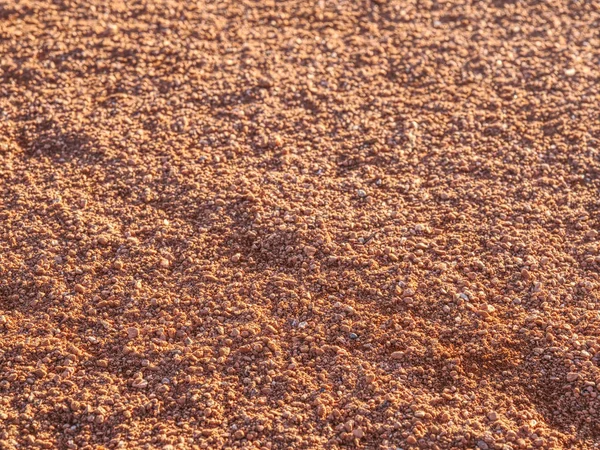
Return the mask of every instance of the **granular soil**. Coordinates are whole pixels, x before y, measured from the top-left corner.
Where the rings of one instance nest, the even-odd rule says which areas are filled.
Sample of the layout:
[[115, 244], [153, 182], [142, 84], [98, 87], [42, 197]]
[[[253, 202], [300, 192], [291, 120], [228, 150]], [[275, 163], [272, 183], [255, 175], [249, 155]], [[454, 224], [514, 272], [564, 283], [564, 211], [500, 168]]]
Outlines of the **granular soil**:
[[599, 1], [261, 0], [185, 1], [14, 0], [0, 5], [0, 448], [263, 449], [463, 449], [596, 448], [600, 442], [600, 360], [599, 113]]

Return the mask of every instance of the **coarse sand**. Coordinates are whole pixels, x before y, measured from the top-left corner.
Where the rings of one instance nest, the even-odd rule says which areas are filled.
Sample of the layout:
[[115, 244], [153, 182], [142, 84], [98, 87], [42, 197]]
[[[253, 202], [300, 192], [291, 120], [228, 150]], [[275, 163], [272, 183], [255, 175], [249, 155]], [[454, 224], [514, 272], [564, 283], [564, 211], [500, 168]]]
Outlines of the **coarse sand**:
[[600, 235], [600, 3], [596, 0], [388, 0], [191, 1], [7, 0], [0, 7], [0, 449], [342, 449], [591, 449], [600, 446]]

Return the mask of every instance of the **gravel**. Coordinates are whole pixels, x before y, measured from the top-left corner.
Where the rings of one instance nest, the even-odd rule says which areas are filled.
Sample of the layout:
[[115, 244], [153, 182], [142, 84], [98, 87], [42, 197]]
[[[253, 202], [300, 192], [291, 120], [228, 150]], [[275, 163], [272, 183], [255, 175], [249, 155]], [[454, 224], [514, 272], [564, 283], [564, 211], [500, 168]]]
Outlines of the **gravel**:
[[117, 2], [25, 0], [4, 4], [0, 18], [0, 448], [319, 449], [593, 448], [599, 443], [600, 327], [598, 316], [600, 202], [598, 4], [594, 2], [322, 1]]

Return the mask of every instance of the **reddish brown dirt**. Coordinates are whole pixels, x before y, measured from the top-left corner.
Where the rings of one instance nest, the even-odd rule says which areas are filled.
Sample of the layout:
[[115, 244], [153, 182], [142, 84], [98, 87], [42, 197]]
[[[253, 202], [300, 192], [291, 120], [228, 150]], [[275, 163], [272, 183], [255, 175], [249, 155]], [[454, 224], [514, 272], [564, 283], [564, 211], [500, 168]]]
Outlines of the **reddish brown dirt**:
[[132, 2], [6, 1], [0, 9], [0, 448], [293, 449], [596, 448], [599, 440], [600, 279], [599, 42], [600, 4], [596, 1], [308, 1]]

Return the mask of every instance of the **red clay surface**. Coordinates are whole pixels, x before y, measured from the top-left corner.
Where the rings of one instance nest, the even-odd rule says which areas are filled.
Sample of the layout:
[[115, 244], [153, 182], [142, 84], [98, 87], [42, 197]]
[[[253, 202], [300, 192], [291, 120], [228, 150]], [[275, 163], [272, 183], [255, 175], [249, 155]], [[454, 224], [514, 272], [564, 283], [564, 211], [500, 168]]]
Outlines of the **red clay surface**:
[[595, 1], [189, 1], [23, 1], [6, 1], [0, 9], [0, 448], [255, 449], [463, 449], [596, 448], [599, 442], [599, 226], [599, 3]]

